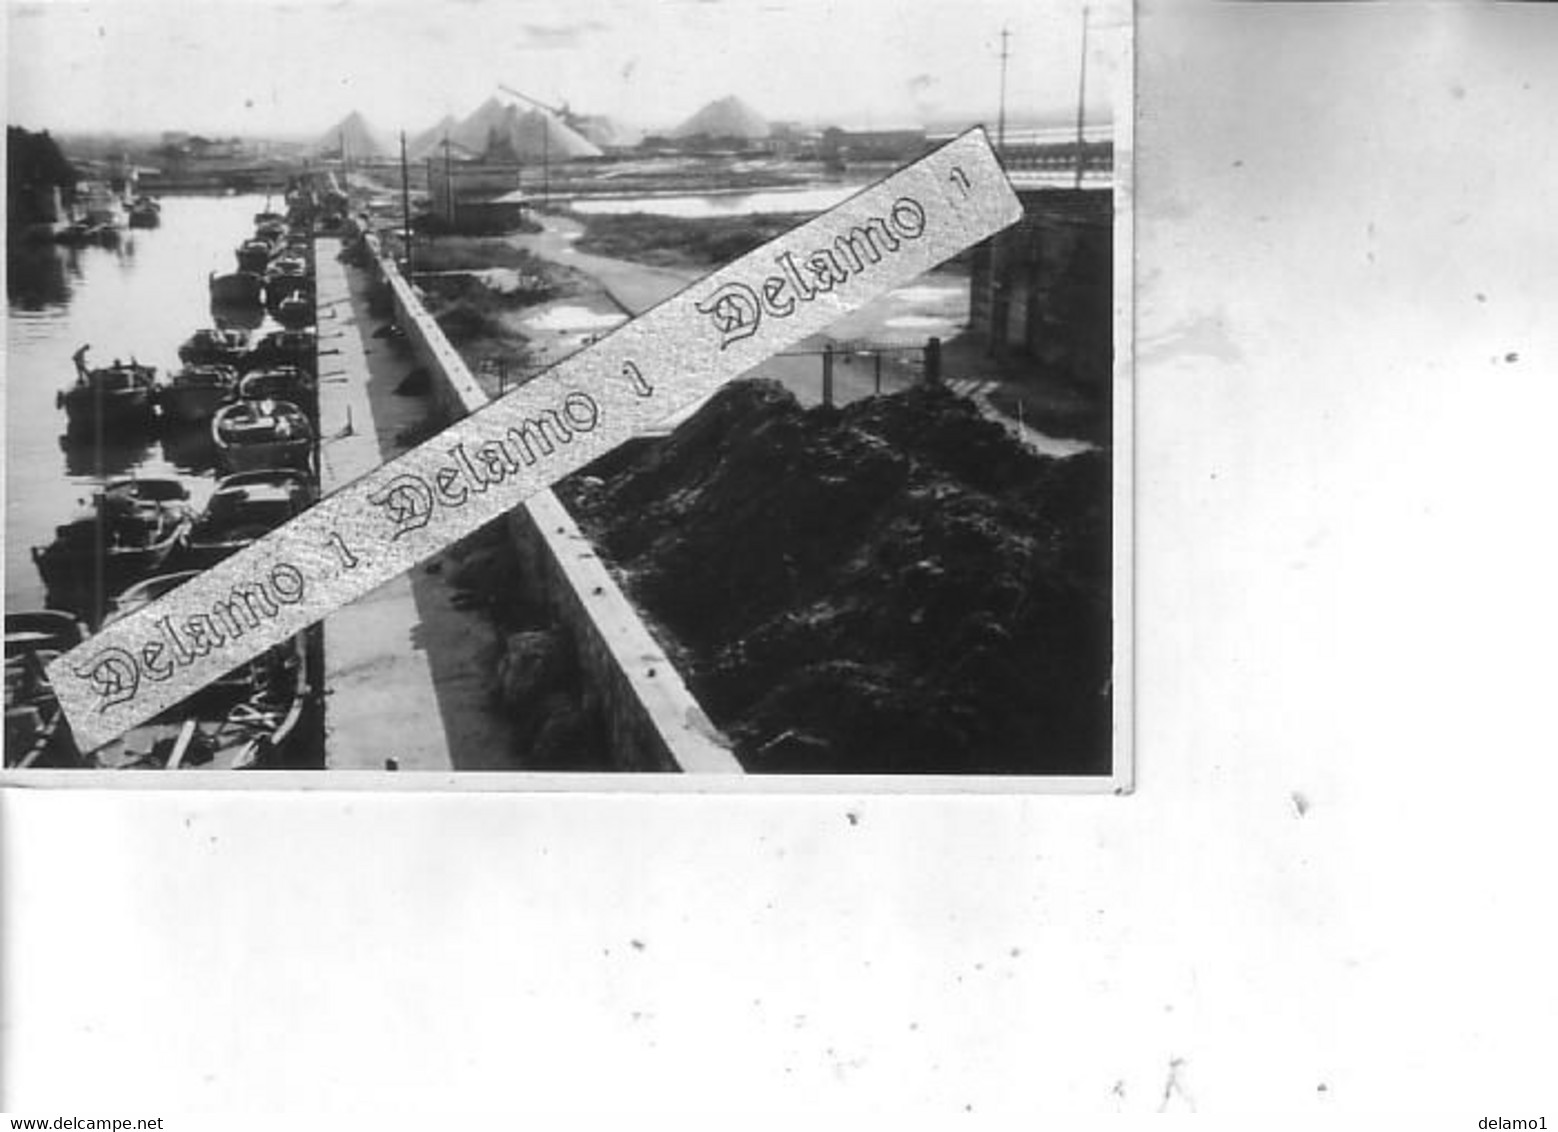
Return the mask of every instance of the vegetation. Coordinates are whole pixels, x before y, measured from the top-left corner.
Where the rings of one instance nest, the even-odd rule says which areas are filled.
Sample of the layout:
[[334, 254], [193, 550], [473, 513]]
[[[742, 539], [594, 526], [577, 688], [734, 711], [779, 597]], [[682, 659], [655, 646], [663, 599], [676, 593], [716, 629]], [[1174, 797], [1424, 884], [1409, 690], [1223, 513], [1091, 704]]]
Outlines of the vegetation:
[[516, 246], [502, 237], [486, 236], [438, 236], [429, 242], [417, 241], [415, 267], [418, 272], [481, 270], [493, 268], [508, 268], [540, 276], [545, 272], [544, 262], [527, 250]]
[[518, 293], [505, 294], [490, 288], [475, 277], [454, 275], [427, 280], [420, 284], [424, 292], [426, 307], [450, 341], [472, 366], [478, 366], [487, 359], [512, 358], [523, 354], [528, 339], [506, 316], [539, 299]]
[[586, 226], [577, 246], [581, 251], [657, 266], [707, 269], [727, 264], [806, 220], [805, 214], [773, 213], [702, 218], [682, 218], [643, 213], [573, 215]]
[[78, 180], [77, 172], [47, 131], [36, 133], [11, 125], [7, 131], [7, 213], [10, 224], [57, 220], [49, 203], [53, 190], [58, 189], [67, 203]]

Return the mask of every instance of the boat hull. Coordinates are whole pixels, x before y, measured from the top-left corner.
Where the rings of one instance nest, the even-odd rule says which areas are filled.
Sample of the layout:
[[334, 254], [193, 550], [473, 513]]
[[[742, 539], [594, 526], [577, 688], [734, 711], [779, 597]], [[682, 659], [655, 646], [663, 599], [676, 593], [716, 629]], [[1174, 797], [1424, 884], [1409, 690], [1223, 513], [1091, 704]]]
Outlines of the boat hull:
[[261, 276], [247, 272], [237, 272], [209, 278], [210, 297], [214, 304], [241, 306], [261, 306], [263, 293], [263, 280]]
[[87, 387], [79, 386], [62, 392], [60, 402], [67, 414], [68, 428], [71, 433], [79, 435], [104, 429], [150, 428], [155, 416], [151, 390], [147, 388], [125, 391], [104, 392]]
[[309, 470], [311, 463], [312, 442], [311, 438], [229, 444], [217, 437], [216, 448], [219, 466], [229, 473], [260, 470], [281, 467]]
[[94, 551], [76, 551], [52, 545], [34, 550], [34, 561], [49, 597], [89, 615], [102, 607], [107, 600], [159, 570], [170, 557], [187, 525], [175, 534], [152, 546]]
[[198, 425], [209, 421], [220, 408], [232, 398], [232, 388], [183, 386], [174, 385], [164, 390], [159, 399], [159, 407], [164, 418], [179, 424]]
[[177, 708], [130, 731], [86, 756], [87, 765], [104, 769], [185, 770], [233, 770], [279, 768], [290, 764], [307, 728], [303, 725], [316, 690], [307, 633], [302, 633], [207, 686]]

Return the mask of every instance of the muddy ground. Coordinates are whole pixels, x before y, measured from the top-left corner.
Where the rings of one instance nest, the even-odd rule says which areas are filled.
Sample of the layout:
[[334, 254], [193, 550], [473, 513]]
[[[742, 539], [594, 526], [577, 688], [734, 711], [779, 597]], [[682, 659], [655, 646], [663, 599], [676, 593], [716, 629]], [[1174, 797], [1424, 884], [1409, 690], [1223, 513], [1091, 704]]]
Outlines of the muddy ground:
[[725, 388], [669, 438], [628, 457], [609, 458], [560, 484], [558, 492], [614, 567], [714, 720], [733, 738], [741, 761], [751, 772], [1015, 774], [1104, 773], [1110, 768], [1110, 464], [1105, 451], [1052, 460], [1022, 447], [968, 401], [940, 388], [921, 388], [836, 408], [804, 408], [776, 382], [742, 381]]
[[577, 246], [580, 251], [661, 267], [713, 269], [733, 261], [809, 219], [809, 215], [782, 213], [686, 218], [646, 213], [608, 214], [567, 213], [569, 217], [585, 225]]
[[577, 271], [539, 257], [500, 238], [445, 236], [419, 252], [421, 258], [415, 279], [427, 309], [470, 368], [480, 376], [496, 366], [515, 373], [527, 367], [531, 356], [531, 335], [523, 325], [526, 314], [536, 308], [590, 289], [590, 281]]

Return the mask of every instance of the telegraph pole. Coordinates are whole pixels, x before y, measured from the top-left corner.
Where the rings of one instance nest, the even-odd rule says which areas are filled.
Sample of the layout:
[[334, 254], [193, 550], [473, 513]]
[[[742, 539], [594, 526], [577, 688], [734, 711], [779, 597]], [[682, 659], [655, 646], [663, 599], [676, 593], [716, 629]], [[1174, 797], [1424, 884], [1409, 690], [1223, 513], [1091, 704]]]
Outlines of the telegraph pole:
[[997, 153], [1004, 166], [1005, 160], [1006, 91], [1009, 30], [1003, 27], [1001, 34], [1001, 52], [1000, 91], [997, 138]]
[[450, 141], [446, 133], [443, 140], [444, 158], [445, 156], [444, 169], [446, 204], [446, 213], [445, 220], [451, 232], [454, 226], [455, 214], [450, 157]]
[[409, 181], [405, 131], [400, 130], [400, 148], [405, 258], [405, 276], [409, 283], [413, 272], [413, 261], [411, 221], [409, 202]]
[[1074, 188], [1079, 191], [1082, 187], [1085, 158], [1084, 126], [1087, 59], [1087, 46], [1089, 9], [1084, 6], [1083, 13], [1081, 51], [1079, 74], [1079, 89], [1076, 126], [1077, 134], [1076, 140], [1077, 148]]
[[549, 206], [550, 184], [549, 143], [549, 121], [543, 112], [541, 119], [543, 138], [543, 206]]

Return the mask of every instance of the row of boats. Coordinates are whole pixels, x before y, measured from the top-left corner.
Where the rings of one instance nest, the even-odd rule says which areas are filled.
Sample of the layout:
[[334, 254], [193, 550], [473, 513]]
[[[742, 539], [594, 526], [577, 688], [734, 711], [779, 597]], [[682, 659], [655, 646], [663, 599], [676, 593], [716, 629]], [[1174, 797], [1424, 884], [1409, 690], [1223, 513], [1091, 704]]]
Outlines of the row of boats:
[[308, 249], [310, 236], [294, 234], [283, 217], [275, 213], [260, 213], [254, 234], [235, 249], [236, 270], [223, 274], [212, 273], [208, 279], [213, 303], [234, 306], [265, 307], [276, 321], [287, 327], [304, 326], [312, 321], [314, 308], [314, 284]]
[[[317, 730], [319, 643], [317, 629], [302, 633], [226, 675], [183, 703], [95, 751], [78, 750], [47, 679], [47, 665], [101, 628], [143, 607], [307, 509], [317, 500], [317, 335], [298, 321], [255, 339], [220, 314], [229, 302], [212, 290], [214, 326], [198, 329], [178, 348], [181, 368], [164, 381], [136, 360], [90, 368], [84, 347], [76, 352], [77, 383], [58, 397], [68, 416], [67, 435], [101, 445], [137, 432], [209, 429], [221, 474], [202, 506], [197, 506], [187, 483], [175, 477], [118, 477], [97, 486], [79, 514], [56, 528], [54, 540], [31, 553], [48, 597], [42, 610], [8, 614], [5, 619], [6, 767], [183, 768], [239, 769], [296, 765], [311, 726]], [[285, 218], [267, 211], [256, 216], [256, 234], [270, 249], [266, 273], [284, 256], [289, 265], [276, 276], [301, 281], [296, 289], [277, 288], [277, 295], [308, 294], [308, 323], [313, 315], [312, 252], [306, 217]]]
[[116, 247], [125, 228], [155, 228], [161, 225], [161, 204], [155, 198], [142, 194], [131, 198], [104, 182], [83, 182], [77, 189], [78, 198], [69, 221], [54, 234], [55, 243], [77, 247], [92, 245]]
[[251, 344], [247, 330], [217, 327], [199, 329], [178, 349], [182, 367], [160, 382], [156, 368], [131, 360], [93, 368], [86, 363], [88, 345], [76, 351], [77, 382], [57, 394], [56, 402], [67, 414], [67, 436], [74, 438], [123, 440], [158, 430], [209, 428], [219, 466], [231, 472], [271, 466], [310, 467], [314, 449], [317, 414], [316, 333], [312, 328], [272, 331]]

